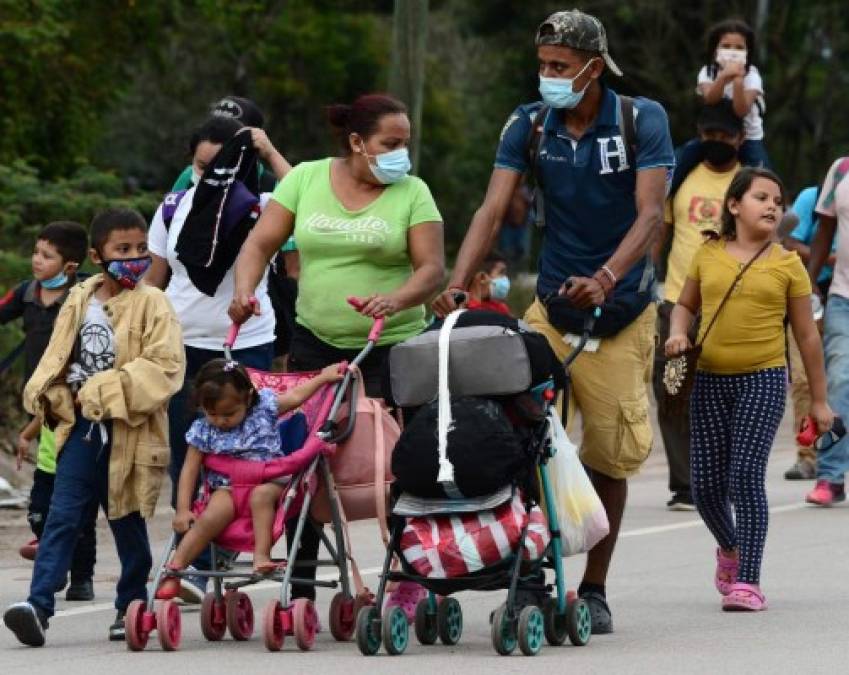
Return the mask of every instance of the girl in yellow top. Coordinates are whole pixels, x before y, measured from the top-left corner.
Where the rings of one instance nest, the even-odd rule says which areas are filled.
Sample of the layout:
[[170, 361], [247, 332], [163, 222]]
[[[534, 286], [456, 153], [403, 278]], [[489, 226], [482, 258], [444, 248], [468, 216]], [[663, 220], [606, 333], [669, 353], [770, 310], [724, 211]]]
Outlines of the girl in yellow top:
[[784, 317], [788, 317], [801, 352], [812, 393], [811, 413], [821, 434], [830, 429], [834, 415], [826, 400], [826, 384], [821, 343], [812, 315], [810, 300], [811, 287], [806, 270], [796, 252], [788, 252], [778, 244], [766, 245], [776, 237], [776, 228], [784, 212], [784, 189], [779, 177], [766, 169], [744, 168], [733, 179], [724, 199], [721, 232], [703, 245], [696, 254], [671, 319], [670, 336], [665, 346], [667, 355], [675, 357], [691, 346], [687, 334], [697, 312], [702, 311], [701, 333], [710, 324], [722, 300], [744, 264], [756, 258], [740, 279], [703, 344], [691, 401], [691, 477], [694, 502], [718, 544], [715, 584], [722, 597], [723, 610], [759, 611], [768, 607], [758, 583], [768, 521], [765, 475], [768, 456], [784, 411], [787, 384]]

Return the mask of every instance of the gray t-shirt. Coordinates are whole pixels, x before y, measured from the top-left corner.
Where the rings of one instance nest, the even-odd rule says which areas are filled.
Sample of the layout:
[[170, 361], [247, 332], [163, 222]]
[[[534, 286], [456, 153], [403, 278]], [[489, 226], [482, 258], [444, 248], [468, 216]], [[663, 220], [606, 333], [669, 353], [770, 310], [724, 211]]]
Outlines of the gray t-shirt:
[[75, 389], [81, 387], [92, 375], [113, 368], [115, 360], [115, 351], [114, 332], [103, 309], [103, 304], [92, 295], [79, 334], [79, 347], [69, 368], [67, 382]]

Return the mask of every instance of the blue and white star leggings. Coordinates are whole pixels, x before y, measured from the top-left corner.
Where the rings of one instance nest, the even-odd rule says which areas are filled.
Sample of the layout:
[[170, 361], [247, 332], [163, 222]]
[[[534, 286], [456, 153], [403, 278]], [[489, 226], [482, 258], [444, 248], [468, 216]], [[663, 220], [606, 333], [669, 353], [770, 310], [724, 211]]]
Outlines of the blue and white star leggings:
[[786, 369], [781, 367], [734, 375], [719, 375], [701, 371], [697, 373], [691, 400], [691, 481], [692, 497], [703, 520], [721, 547], [726, 550], [738, 547], [740, 563], [738, 581], [758, 585], [769, 516], [765, 480], [768, 457], [784, 412], [787, 387]]

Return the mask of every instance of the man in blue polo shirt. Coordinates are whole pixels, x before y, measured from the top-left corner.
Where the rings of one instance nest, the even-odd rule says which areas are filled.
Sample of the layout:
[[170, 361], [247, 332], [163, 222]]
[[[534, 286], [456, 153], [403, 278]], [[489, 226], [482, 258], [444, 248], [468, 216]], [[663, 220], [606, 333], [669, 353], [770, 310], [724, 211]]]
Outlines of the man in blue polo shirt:
[[539, 207], [544, 215], [544, 239], [538, 263], [537, 297], [524, 319], [547, 338], [560, 359], [570, 352], [588, 312], [596, 305], [604, 308], [590, 345], [572, 365], [571, 406], [581, 411], [583, 435], [580, 453], [609, 516], [610, 534], [589, 552], [586, 569], [577, 593], [589, 604], [595, 634], [613, 632], [605, 584], [626, 501], [628, 477], [636, 473], [651, 449], [652, 433], [648, 415], [648, 390], [653, 362], [655, 309], [651, 299], [652, 270], [646, 255], [662, 224], [664, 200], [674, 157], [666, 114], [658, 103], [644, 98], [623, 99], [599, 80], [605, 69], [622, 75], [609, 55], [606, 34], [600, 20], [576, 10], [553, 13], [538, 29], [536, 40], [542, 101], [517, 107], [503, 128], [488, 191], [467, 232], [448, 287], [434, 302], [434, 310], [442, 316], [455, 308], [453, 293], [465, 289], [496, 237], [512, 194], [526, 171], [536, 176]]

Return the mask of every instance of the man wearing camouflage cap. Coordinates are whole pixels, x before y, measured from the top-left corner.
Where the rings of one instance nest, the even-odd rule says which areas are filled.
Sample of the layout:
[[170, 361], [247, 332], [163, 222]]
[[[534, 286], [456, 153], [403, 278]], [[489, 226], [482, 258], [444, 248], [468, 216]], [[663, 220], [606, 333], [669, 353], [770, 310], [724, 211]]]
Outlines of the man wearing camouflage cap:
[[606, 598], [606, 580], [626, 501], [628, 477], [636, 473], [650, 451], [652, 440], [647, 394], [652, 368], [656, 311], [650, 296], [654, 273], [646, 253], [662, 224], [664, 196], [675, 158], [664, 108], [650, 99], [620, 97], [599, 79], [605, 70], [622, 75], [609, 53], [606, 34], [599, 19], [576, 10], [556, 12], [539, 26], [536, 40], [542, 101], [520, 106], [509, 117], [503, 129], [488, 190], [468, 229], [447, 289], [433, 302], [436, 313], [443, 316], [455, 308], [453, 294], [466, 288], [496, 237], [511, 197], [526, 172], [536, 183], [538, 219], [544, 220], [543, 241], [538, 263], [537, 297], [524, 318], [536, 330], [545, 335], [560, 359], [571, 351], [593, 306], [603, 307], [590, 344], [571, 366], [572, 386], [569, 408], [581, 411], [583, 435], [580, 454], [609, 516], [610, 534], [590, 551], [579, 594], [590, 606], [594, 633], [612, 633], [613, 624]]

